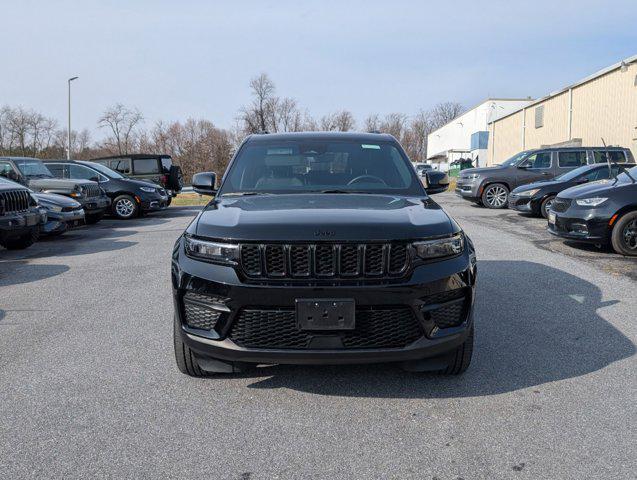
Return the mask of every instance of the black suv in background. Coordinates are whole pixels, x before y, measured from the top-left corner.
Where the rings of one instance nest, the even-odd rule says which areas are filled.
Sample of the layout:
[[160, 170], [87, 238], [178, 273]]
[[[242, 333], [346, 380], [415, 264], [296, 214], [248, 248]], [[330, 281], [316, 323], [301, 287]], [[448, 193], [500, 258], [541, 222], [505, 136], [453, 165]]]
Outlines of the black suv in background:
[[530, 183], [516, 188], [509, 194], [509, 208], [522, 212], [529, 213], [547, 218], [552, 202], [560, 192], [568, 188], [590, 182], [614, 178], [620, 173], [634, 164], [611, 164], [610, 168], [607, 164], [597, 164], [582, 166], [548, 181]]
[[169, 195], [168, 204], [183, 188], [183, 178], [181, 168], [173, 164], [172, 159], [169, 155], [137, 154], [128, 155], [114, 156], [91, 159], [92, 162], [101, 164], [127, 177], [140, 180], [153, 182], [159, 185], [165, 189]]
[[39, 208], [37, 202], [28, 189], [21, 185], [0, 177], [0, 245], [8, 249], [23, 249], [29, 247], [38, 239], [40, 226], [46, 222], [47, 217], [45, 211]]
[[0, 175], [25, 186], [36, 192], [59, 194], [70, 197], [79, 202], [84, 210], [86, 223], [91, 224], [97, 223], [103, 216], [110, 205], [110, 200], [96, 182], [87, 180], [67, 180], [56, 178], [40, 159], [25, 157], [0, 157]]
[[46, 160], [45, 164], [58, 178], [73, 179], [86, 179], [98, 182], [100, 186], [112, 200], [111, 213], [118, 218], [124, 219], [134, 218], [142, 214], [167, 208], [170, 198], [162, 187], [150, 182], [130, 179], [99, 163], [84, 161], [62, 160]]
[[560, 237], [574, 241], [598, 244], [610, 244], [617, 253], [628, 256], [637, 256], [637, 166], [620, 173], [614, 180], [599, 181], [570, 188], [561, 192], [552, 203], [548, 218], [548, 228], [549, 232]]
[[327, 133], [254, 134], [246, 139], [232, 161], [217, 192], [215, 173], [199, 173], [192, 180], [196, 192], [215, 196], [175, 243], [172, 261], [172, 281], [175, 307], [174, 338], [176, 361], [181, 372], [197, 377], [212, 372], [232, 372], [250, 364], [336, 364], [398, 362], [410, 370], [435, 370], [454, 375], [464, 372], [472, 358], [474, 325], [472, 316], [476, 277], [476, 259], [473, 245], [460, 226], [429, 198], [401, 146], [390, 134]]
[[456, 193], [466, 199], [494, 209], [507, 208], [509, 192], [518, 186], [538, 181], [548, 180], [582, 166], [592, 164], [606, 162], [608, 157], [611, 162], [635, 164], [635, 161], [629, 149], [618, 147], [559, 147], [523, 151], [497, 166], [491, 167], [466, 169], [461, 171], [457, 182]]

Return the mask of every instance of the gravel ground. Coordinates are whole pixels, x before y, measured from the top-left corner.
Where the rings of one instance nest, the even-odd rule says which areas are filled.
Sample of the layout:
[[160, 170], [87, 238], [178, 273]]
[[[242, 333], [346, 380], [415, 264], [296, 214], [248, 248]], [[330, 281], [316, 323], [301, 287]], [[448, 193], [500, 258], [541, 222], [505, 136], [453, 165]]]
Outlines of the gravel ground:
[[392, 366], [309, 367], [279, 366], [262, 368], [254, 374], [195, 380], [178, 373], [173, 360], [169, 261], [173, 242], [198, 210], [183, 207], [129, 222], [106, 220], [20, 252], [0, 251], [0, 478], [209, 478], [232, 479], [310, 478], [528, 479], [637, 478], [637, 386], [635, 340], [637, 262], [591, 248], [575, 248], [547, 235], [542, 220], [526, 218], [514, 212], [478, 209], [449, 193], [434, 197], [462, 224], [475, 243], [479, 254], [479, 284], [476, 311], [477, 333], [474, 362], [468, 372], [457, 379], [405, 373]]

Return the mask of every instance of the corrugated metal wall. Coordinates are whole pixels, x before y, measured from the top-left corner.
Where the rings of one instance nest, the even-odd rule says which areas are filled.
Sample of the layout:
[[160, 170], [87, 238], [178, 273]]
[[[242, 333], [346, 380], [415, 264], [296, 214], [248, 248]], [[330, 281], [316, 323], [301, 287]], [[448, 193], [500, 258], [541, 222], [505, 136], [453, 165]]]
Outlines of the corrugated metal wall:
[[[568, 90], [526, 109], [526, 128], [523, 128], [523, 110], [489, 124], [489, 165], [499, 163], [524, 149], [535, 148], [581, 138], [584, 146], [601, 145], [601, 137], [609, 144], [630, 147], [637, 158], [637, 64], [633, 63], [623, 72], [617, 69], [572, 89], [572, 115], [571, 136], [569, 140], [569, 92]], [[535, 108], [544, 105], [544, 119], [542, 128], [535, 128]]]

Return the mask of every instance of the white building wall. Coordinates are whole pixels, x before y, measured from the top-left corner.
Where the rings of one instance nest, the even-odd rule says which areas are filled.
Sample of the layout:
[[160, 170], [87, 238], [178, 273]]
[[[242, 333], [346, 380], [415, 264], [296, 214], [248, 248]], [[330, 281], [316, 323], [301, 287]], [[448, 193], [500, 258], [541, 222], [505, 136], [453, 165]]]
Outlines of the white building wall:
[[[477, 150], [471, 156], [471, 135], [476, 132], [488, 130], [488, 123], [494, 119], [515, 111], [529, 104], [532, 100], [524, 100], [488, 99], [432, 133], [428, 135], [427, 155], [428, 159], [435, 157], [442, 156], [449, 162], [461, 157], [468, 158], [474, 158], [478, 155], [486, 161], [486, 156], [484, 150]], [[466, 154], [458, 155], [458, 152], [466, 152]], [[454, 151], [453, 155], [446, 152]]]

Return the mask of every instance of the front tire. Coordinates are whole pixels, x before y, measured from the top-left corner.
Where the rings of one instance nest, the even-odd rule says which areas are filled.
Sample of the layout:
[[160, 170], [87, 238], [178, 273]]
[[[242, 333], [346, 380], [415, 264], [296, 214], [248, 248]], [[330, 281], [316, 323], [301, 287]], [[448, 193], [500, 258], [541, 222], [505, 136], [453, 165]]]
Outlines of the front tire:
[[467, 338], [463, 344], [458, 347], [452, 355], [448, 367], [439, 372], [441, 375], [452, 376], [460, 375], [466, 371], [471, 363], [474, 343], [474, 326], [472, 325]]
[[186, 344], [185, 345], [181, 336], [181, 329], [180, 322], [175, 313], [174, 320], [174, 348], [176, 363], [178, 368], [181, 373], [194, 377], [204, 377], [208, 375], [200, 368], [196, 358], [191, 349]]
[[0, 245], [9, 250], [20, 250], [25, 249], [33, 245], [39, 238], [39, 229], [35, 228], [28, 232], [16, 238], [7, 239], [2, 241], [0, 241]]
[[543, 218], [547, 219], [548, 217], [548, 211], [549, 211], [552, 204], [555, 199], [555, 195], [545, 198], [542, 202], [540, 208], [540, 212]]
[[491, 209], [502, 209], [507, 207], [508, 201], [509, 190], [504, 184], [498, 183], [488, 185], [484, 190], [481, 198], [484, 206]]
[[136, 201], [132, 196], [128, 195], [121, 195], [116, 197], [112, 205], [112, 211], [113, 215], [119, 219], [123, 219], [124, 220], [134, 218], [138, 216], [140, 211], [139, 206]]
[[633, 211], [625, 214], [615, 223], [611, 236], [611, 242], [614, 250], [621, 255], [630, 256], [637, 256], [637, 211]]

